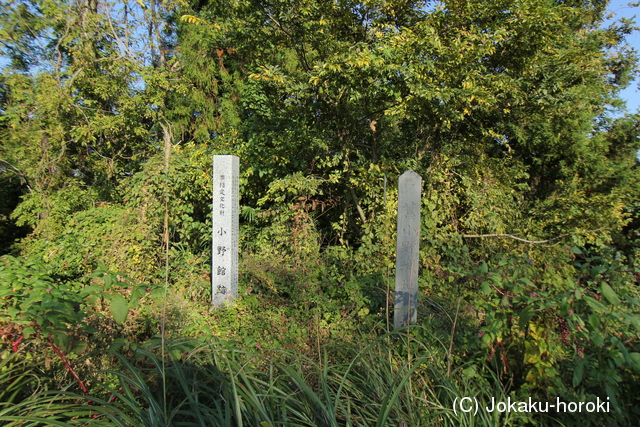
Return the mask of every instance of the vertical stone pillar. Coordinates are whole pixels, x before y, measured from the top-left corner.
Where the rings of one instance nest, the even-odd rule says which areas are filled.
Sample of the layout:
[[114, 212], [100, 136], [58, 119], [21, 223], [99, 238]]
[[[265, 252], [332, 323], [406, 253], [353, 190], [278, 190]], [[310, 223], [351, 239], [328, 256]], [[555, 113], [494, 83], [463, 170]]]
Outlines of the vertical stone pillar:
[[398, 203], [396, 261], [394, 323], [395, 329], [417, 322], [418, 274], [420, 226], [421, 186], [421, 176], [410, 169], [400, 176], [398, 186], [399, 190]]
[[213, 202], [212, 221], [213, 225], [212, 242], [212, 304], [216, 307], [232, 302], [238, 295], [238, 247], [239, 225], [239, 158], [231, 155], [213, 155]]

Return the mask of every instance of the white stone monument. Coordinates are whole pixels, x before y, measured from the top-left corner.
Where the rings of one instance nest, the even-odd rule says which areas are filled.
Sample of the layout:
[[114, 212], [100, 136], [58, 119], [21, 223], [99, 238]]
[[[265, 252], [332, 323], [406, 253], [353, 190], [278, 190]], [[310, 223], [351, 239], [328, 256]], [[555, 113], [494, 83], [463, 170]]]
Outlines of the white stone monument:
[[213, 202], [212, 221], [213, 225], [212, 244], [212, 303], [215, 308], [227, 303], [231, 302], [238, 296], [238, 246], [239, 224], [239, 158], [231, 155], [213, 155]]
[[410, 169], [399, 177], [399, 184], [397, 228], [396, 264], [395, 289], [394, 322], [395, 329], [417, 322], [418, 276], [420, 228], [421, 182], [421, 176]]

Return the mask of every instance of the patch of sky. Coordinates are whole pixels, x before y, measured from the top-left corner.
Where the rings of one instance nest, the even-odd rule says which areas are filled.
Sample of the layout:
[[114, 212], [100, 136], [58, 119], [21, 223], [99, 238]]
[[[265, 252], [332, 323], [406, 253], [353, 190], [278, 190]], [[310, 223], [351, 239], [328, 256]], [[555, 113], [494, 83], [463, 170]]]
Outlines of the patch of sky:
[[[634, 21], [634, 25], [637, 25], [636, 18], [639, 9], [637, 5], [624, 0], [611, 0], [608, 6], [608, 10], [610, 17], [604, 21], [602, 25], [606, 27], [623, 19], [630, 19]], [[640, 79], [636, 74], [636, 79], [625, 89], [621, 91], [620, 96], [627, 104], [626, 109], [628, 113], [633, 113], [638, 112], [640, 105]], [[637, 54], [640, 50], [640, 34], [637, 29], [630, 34], [626, 36], [626, 41], [630, 48], [634, 50]]]

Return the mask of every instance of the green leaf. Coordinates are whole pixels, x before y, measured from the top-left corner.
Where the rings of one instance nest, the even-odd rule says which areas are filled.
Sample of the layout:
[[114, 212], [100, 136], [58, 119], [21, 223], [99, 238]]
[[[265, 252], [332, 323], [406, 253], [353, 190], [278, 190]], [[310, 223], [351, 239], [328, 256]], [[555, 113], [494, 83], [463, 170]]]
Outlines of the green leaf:
[[27, 339], [34, 333], [35, 333], [35, 328], [30, 326], [26, 327], [22, 330], [22, 331], [24, 338]]
[[488, 265], [483, 261], [480, 269], [482, 273], [487, 273], [488, 271]]
[[621, 351], [614, 349], [615, 350], [611, 350], [609, 354], [612, 360], [613, 360], [617, 367], [621, 367], [624, 365], [625, 361], [624, 357]]
[[611, 403], [614, 408], [617, 407], [617, 401], [616, 396], [614, 392], [609, 383], [606, 383], [605, 388], [607, 396], [610, 398]]
[[79, 341], [75, 343], [71, 351], [74, 353], [79, 354], [83, 353], [86, 349], [88, 347], [88, 343], [84, 341]]
[[530, 286], [535, 286], [535, 284], [529, 279], [525, 277], [524, 277], [520, 279], [519, 278], [519, 282], [526, 284]]
[[107, 274], [103, 275], [104, 289], [109, 289], [112, 285], [113, 281], [113, 277], [111, 275]]
[[632, 325], [640, 332], [640, 318], [637, 317], [639, 316], [629, 316], [629, 320]]
[[603, 266], [592, 266], [589, 270], [590, 273], [593, 278], [595, 278], [599, 275], [605, 272], [606, 272], [606, 268]]
[[584, 367], [586, 363], [586, 359], [581, 359], [576, 365], [574, 370], [572, 382], [574, 388], [578, 386], [582, 380], [584, 371]]
[[164, 297], [165, 293], [164, 289], [159, 287], [160, 288], [153, 289], [151, 292], [151, 298], [154, 300], [162, 300]]
[[135, 287], [131, 293], [130, 299], [129, 303], [132, 308], [138, 306], [138, 302], [141, 297], [145, 294], [145, 292], [144, 288], [139, 287]]
[[600, 347], [602, 346], [604, 342], [604, 338], [600, 332], [596, 330], [597, 331], [592, 331], [591, 336], [593, 342], [596, 346]]
[[488, 332], [481, 337], [481, 338], [482, 343], [486, 346], [489, 346], [494, 340], [494, 336], [492, 333]]
[[593, 328], [591, 329], [596, 329], [599, 327], [600, 321], [600, 316], [594, 313], [592, 313], [589, 317], [588, 322], [589, 320], [589, 325]]
[[526, 328], [530, 320], [534, 313], [534, 309], [532, 306], [528, 306], [521, 312], [520, 317], [518, 324], [519, 328], [521, 331], [525, 331]]
[[61, 348], [66, 351], [69, 347], [69, 338], [67, 334], [63, 332], [56, 332], [54, 336], [54, 342]]
[[626, 363], [630, 365], [631, 363], [630, 355], [629, 354], [626, 348], [623, 343], [619, 342], [616, 345], [616, 346], [620, 351], [623, 356]]
[[620, 300], [616, 294], [610, 286], [606, 283], [602, 283], [601, 287], [602, 293], [607, 300], [614, 306], [619, 304]]
[[500, 287], [502, 286], [502, 278], [500, 274], [492, 274], [490, 275], [489, 275], [488, 279], [492, 281], [495, 286]]
[[466, 379], [470, 379], [478, 377], [478, 375], [475, 366], [471, 365], [463, 370], [462, 372], [462, 376]]
[[624, 296], [625, 300], [631, 304], [636, 305], [640, 305], [640, 301], [639, 301], [636, 299], [627, 294], [625, 295]]
[[173, 360], [177, 361], [181, 360], [181, 356], [182, 354], [180, 350], [181, 349], [174, 348], [170, 350], [169, 351], [169, 352]]
[[119, 338], [115, 340], [114, 340], [112, 344], [110, 345], [109, 350], [114, 352], [121, 348], [125, 343], [125, 339], [123, 338]]
[[112, 298], [110, 307], [111, 309], [111, 313], [115, 322], [118, 324], [122, 324], [126, 321], [128, 314], [128, 305], [126, 300], [122, 296], [118, 295], [114, 295]]
[[582, 297], [583, 293], [581, 288], [577, 288], [574, 293], [574, 297], [578, 300], [580, 300]]
[[481, 283], [481, 288], [483, 293], [487, 295], [491, 294], [491, 288], [490, 284], [486, 281], [485, 281]]
[[631, 365], [634, 370], [639, 373], [640, 373], [640, 353], [634, 352], [629, 353], [629, 355], [631, 361]]
[[584, 299], [587, 303], [592, 309], [593, 310], [597, 312], [601, 312], [606, 311], [606, 307], [601, 303], [595, 299], [591, 297], [585, 295]]
[[503, 295], [501, 302], [501, 305], [504, 307], [509, 307], [510, 305], [510, 300], [508, 296], [507, 295]]

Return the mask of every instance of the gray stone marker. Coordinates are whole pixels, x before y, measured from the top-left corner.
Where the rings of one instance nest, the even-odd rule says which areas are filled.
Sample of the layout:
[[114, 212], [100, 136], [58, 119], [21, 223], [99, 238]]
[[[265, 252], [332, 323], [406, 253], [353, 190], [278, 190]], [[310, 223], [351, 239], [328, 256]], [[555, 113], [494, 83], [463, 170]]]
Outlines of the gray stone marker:
[[420, 226], [421, 182], [421, 176], [410, 169], [400, 176], [398, 186], [399, 190], [398, 203], [396, 259], [394, 325], [395, 329], [417, 322], [418, 274]]
[[231, 155], [213, 155], [213, 202], [212, 221], [213, 225], [212, 242], [212, 303], [215, 308], [234, 300], [238, 294], [238, 246], [239, 224], [239, 158]]

